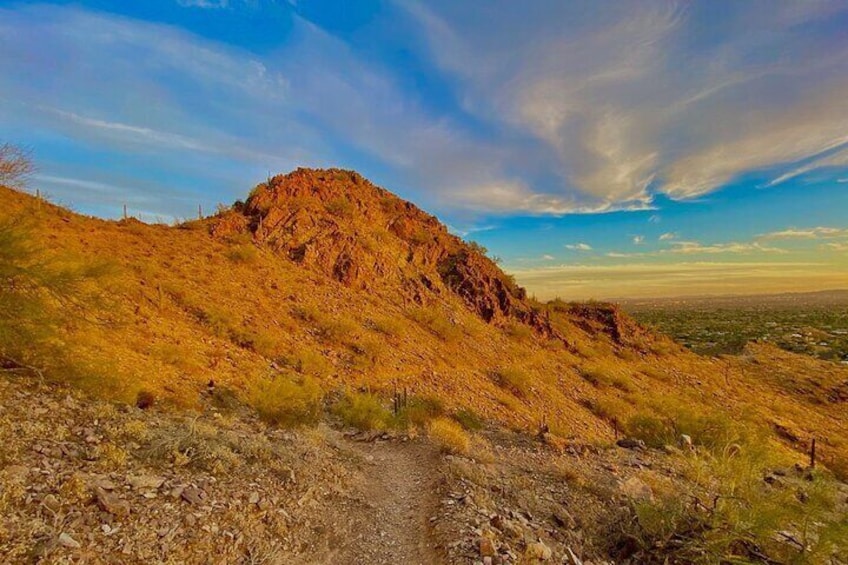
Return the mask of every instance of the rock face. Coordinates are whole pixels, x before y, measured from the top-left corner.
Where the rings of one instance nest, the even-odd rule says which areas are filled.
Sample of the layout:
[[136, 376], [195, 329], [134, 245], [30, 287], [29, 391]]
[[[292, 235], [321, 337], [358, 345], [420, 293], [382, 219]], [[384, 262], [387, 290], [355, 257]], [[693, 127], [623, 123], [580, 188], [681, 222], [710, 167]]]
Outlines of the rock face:
[[246, 238], [299, 264], [327, 275], [347, 286], [360, 289], [398, 291], [408, 300], [424, 305], [447, 292], [459, 296], [468, 308], [490, 323], [521, 322], [544, 335], [553, 335], [554, 331], [547, 317], [531, 307], [525, 292], [488, 257], [482, 249], [451, 234], [437, 219], [350, 171], [299, 169], [289, 174], [277, 176], [254, 188], [248, 200], [217, 216], [210, 227], [213, 235], [224, 238]]

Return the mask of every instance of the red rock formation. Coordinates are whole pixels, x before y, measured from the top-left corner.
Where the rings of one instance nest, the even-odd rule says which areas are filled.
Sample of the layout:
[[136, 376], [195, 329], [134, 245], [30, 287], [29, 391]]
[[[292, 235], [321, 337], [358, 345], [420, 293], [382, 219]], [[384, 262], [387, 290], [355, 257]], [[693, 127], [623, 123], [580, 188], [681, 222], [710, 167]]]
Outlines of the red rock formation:
[[488, 322], [501, 323], [509, 319], [528, 324], [541, 334], [550, 335], [554, 333], [546, 316], [531, 308], [525, 291], [477, 248], [452, 235], [437, 219], [350, 171], [299, 169], [289, 174], [277, 176], [255, 188], [246, 202], [217, 217], [211, 227], [212, 234], [224, 238], [247, 233], [257, 242], [308, 268], [321, 272], [350, 287], [366, 289], [396, 289], [409, 299], [425, 303], [446, 292], [458, 294], [468, 308]]

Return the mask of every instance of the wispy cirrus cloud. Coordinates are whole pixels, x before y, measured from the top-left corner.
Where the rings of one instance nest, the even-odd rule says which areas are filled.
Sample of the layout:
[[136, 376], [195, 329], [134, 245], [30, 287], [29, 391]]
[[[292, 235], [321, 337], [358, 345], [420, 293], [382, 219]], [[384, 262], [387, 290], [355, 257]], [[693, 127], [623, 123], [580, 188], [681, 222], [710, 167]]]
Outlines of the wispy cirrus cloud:
[[844, 154], [831, 153], [846, 143], [848, 112], [848, 47], [833, 21], [848, 20], [848, 9], [836, 1], [811, 4], [736, 3], [722, 12], [721, 31], [706, 36], [704, 30], [716, 30], [716, 15], [706, 3], [645, 2], [596, 4], [597, 10], [584, 10], [577, 4], [552, 4], [532, 12], [502, 3], [483, 13], [439, 1], [401, 3], [419, 24], [436, 60], [454, 79], [466, 110], [484, 119], [500, 122], [537, 138], [548, 158], [540, 165], [560, 176], [557, 191], [586, 209], [593, 203], [650, 203], [657, 192], [685, 200], [716, 190], [740, 175], [774, 168], [771, 186], [819, 168], [846, 166]]
[[593, 248], [588, 244], [583, 242], [579, 242], [581, 243], [567, 244], [566, 243], [565, 248], [574, 251], [580, 251], [585, 252], [592, 251]]
[[782, 254], [788, 253], [785, 249], [763, 245], [757, 242], [753, 242], [749, 243], [741, 242], [717, 243], [705, 245], [696, 241], [674, 241], [672, 249], [664, 249], [659, 251], [660, 254], [666, 253], [692, 255], [693, 254], [706, 254], [708, 255], [721, 254], [775, 253]]
[[230, 4], [229, 0], [177, 0], [177, 4], [183, 7], [191, 8], [212, 9], [218, 9], [227, 8]]
[[821, 226], [817, 227], [805, 228], [791, 228], [760, 235], [757, 239], [764, 240], [795, 239], [812, 239], [835, 238], [848, 237], [848, 228], [826, 227]]

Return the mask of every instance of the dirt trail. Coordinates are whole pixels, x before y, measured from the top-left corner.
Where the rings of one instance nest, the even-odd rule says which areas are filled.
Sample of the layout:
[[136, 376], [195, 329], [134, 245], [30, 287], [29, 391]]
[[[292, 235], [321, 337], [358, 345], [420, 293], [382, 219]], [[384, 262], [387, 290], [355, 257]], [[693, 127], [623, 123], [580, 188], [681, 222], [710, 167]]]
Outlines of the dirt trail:
[[430, 535], [429, 520], [435, 514], [438, 503], [436, 492], [438, 476], [436, 452], [430, 447], [414, 443], [379, 442], [375, 443], [361, 443], [345, 441], [345, 448], [363, 458], [366, 481], [362, 488], [368, 511], [356, 520], [350, 536], [332, 562], [340, 564], [374, 564], [436, 565], [443, 562]]

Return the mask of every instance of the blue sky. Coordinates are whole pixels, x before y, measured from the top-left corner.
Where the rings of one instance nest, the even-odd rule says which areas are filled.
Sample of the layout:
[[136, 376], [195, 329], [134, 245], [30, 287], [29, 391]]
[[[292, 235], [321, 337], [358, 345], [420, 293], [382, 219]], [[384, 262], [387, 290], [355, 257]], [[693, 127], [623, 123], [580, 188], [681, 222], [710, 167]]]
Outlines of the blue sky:
[[40, 170], [30, 184], [85, 213], [115, 218], [124, 204], [147, 220], [180, 218], [240, 198], [269, 174], [304, 166], [351, 168], [441, 217], [456, 232], [483, 244], [538, 297], [590, 298], [848, 288], [848, 6], [843, 2], [734, 2], [388, 1], [156, 0], [137, 2], [91, 0], [76, 2], [0, 2], [0, 140], [31, 146]]

